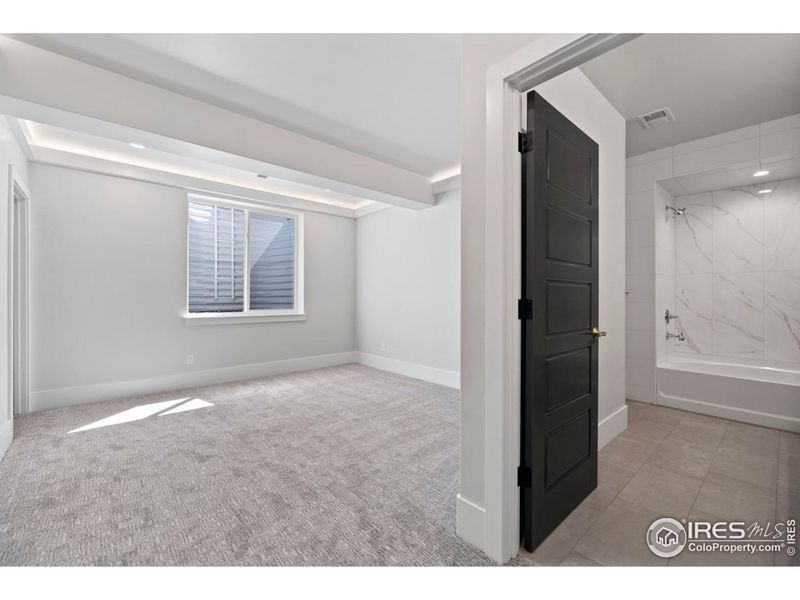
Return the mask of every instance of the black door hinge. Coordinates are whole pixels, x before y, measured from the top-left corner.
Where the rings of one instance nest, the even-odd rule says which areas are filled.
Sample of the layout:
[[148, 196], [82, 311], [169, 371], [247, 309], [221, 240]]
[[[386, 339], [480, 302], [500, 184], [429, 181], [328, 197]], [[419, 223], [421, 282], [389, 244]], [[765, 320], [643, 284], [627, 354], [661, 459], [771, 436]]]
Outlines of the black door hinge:
[[530, 467], [524, 466], [518, 466], [517, 473], [517, 483], [518, 487], [523, 487], [530, 488], [532, 484], [532, 472]]
[[533, 147], [533, 131], [520, 131], [518, 134], [518, 151], [522, 154], [532, 151]]
[[521, 320], [528, 320], [532, 319], [533, 315], [533, 309], [532, 300], [528, 299], [519, 299], [518, 302], [518, 318]]

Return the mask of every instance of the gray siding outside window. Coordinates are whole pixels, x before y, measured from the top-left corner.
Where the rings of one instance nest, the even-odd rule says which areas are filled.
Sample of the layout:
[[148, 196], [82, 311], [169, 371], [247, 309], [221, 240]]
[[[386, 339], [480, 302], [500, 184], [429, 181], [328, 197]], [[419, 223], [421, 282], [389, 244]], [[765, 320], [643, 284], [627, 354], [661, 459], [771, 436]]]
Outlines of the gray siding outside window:
[[249, 229], [250, 275], [250, 310], [290, 309], [294, 307], [295, 272], [295, 221], [291, 218], [251, 212]]
[[[296, 220], [289, 217], [190, 201], [188, 208], [188, 313], [233, 313], [251, 310], [292, 310], [295, 305], [295, 258]], [[245, 307], [245, 268], [246, 244], [249, 244], [249, 307]], [[249, 240], [244, 239], [249, 228]], [[244, 226], [249, 217], [249, 227]]]

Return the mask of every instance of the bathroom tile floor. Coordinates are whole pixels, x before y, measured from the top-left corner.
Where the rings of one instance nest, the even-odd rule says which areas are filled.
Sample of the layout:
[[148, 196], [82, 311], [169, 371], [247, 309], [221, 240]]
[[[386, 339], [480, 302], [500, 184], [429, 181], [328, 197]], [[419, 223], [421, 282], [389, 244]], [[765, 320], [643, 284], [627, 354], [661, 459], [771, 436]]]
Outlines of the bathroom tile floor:
[[522, 552], [516, 562], [543, 565], [800, 565], [797, 556], [789, 557], [785, 552], [739, 553], [705, 553], [684, 551], [673, 559], [663, 559], [652, 554], [645, 542], [647, 528], [657, 518], [667, 516], [679, 519], [718, 521], [727, 520], [753, 521], [774, 523], [800, 517], [800, 435], [628, 400], [628, 428], [599, 452], [598, 488], [532, 553]]

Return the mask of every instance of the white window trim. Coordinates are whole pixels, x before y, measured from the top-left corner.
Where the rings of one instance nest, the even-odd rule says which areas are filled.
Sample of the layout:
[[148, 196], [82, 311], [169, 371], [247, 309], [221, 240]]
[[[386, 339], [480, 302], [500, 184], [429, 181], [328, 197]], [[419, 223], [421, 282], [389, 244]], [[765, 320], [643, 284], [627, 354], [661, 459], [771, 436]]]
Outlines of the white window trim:
[[275, 314], [280, 311], [250, 311], [241, 313], [185, 313], [183, 317], [186, 324], [191, 326], [202, 325], [239, 324], [267, 322], [281, 322], [304, 321], [306, 320], [307, 315], [303, 313], [292, 312], [285, 314]]
[[[300, 212], [287, 210], [257, 203], [241, 201], [193, 193], [188, 193], [186, 204], [186, 274], [185, 297], [183, 319], [187, 325], [209, 325], [247, 323], [305, 321], [307, 316], [304, 311], [304, 215]], [[228, 312], [224, 313], [208, 312], [189, 312], [189, 264], [188, 205], [193, 201], [208, 205], [245, 210], [244, 303], [243, 312]], [[294, 308], [290, 310], [283, 309], [269, 310], [249, 310], [250, 292], [250, 255], [249, 226], [251, 213], [257, 213], [290, 218], [295, 220], [294, 279]]]

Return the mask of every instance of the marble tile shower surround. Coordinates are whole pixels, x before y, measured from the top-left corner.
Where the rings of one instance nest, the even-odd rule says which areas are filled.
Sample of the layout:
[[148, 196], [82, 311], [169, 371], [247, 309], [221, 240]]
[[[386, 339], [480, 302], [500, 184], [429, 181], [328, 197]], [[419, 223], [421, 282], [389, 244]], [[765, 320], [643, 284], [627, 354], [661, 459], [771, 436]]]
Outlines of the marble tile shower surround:
[[772, 193], [758, 195], [756, 187], [731, 189], [675, 198], [676, 205], [686, 208], [686, 212], [675, 220], [675, 306], [679, 318], [676, 326], [686, 335], [686, 342], [674, 341], [672, 349], [675, 353], [719, 357], [734, 357], [756, 363], [800, 368], [800, 178], [769, 183]]
[[[690, 312], [676, 304], [676, 274], [682, 277], [683, 290], [691, 299], [689, 306], [699, 314], [694, 319], [697, 345], [704, 355], [713, 353], [712, 307], [713, 273], [713, 238], [711, 234], [703, 235], [703, 227], [710, 228], [713, 220], [711, 202], [700, 203], [705, 209], [697, 209], [690, 214], [699, 246], [704, 251], [697, 255], [682, 254], [683, 261], [698, 261], [687, 264], [678, 263], [671, 243], [681, 246], [674, 229], [678, 219], [665, 219], [664, 204], [659, 197], [661, 187], [669, 193], [668, 203], [673, 204], [675, 196], [686, 196], [702, 188], [683, 188], [684, 184], [692, 186], [716, 173], [720, 184], [701, 189], [719, 189], [733, 186], [726, 183], [724, 172], [732, 169], [751, 173], [762, 168], [778, 173], [782, 163], [800, 159], [800, 113], [629, 157], [626, 161], [626, 391], [628, 398], [650, 403], [658, 401], [656, 365], [671, 353], [673, 345], [665, 339], [664, 308], [685, 316]], [[799, 270], [797, 248], [793, 241], [797, 227], [783, 226], [788, 217], [776, 217], [771, 211], [791, 211], [788, 206], [766, 203], [763, 216], [765, 223], [762, 233], [765, 272], [770, 270], [772, 255], [781, 266], [772, 270], [781, 272], [784, 291], [779, 291], [779, 284], [765, 275], [763, 285], [775, 291], [776, 298], [796, 298], [786, 271]], [[788, 329], [781, 330], [783, 343], [774, 342], [776, 317], [763, 325], [766, 348], [784, 348], [789, 345]], [[721, 357], [734, 362], [750, 362], [745, 356]], [[765, 307], [774, 306], [770, 295], [762, 296]], [[751, 359], [761, 365], [767, 358]], [[686, 353], [697, 354], [696, 350], [686, 347]], [[691, 235], [691, 231], [681, 231], [678, 236]], [[793, 172], [777, 179], [795, 177]], [[669, 331], [677, 331], [674, 320]], [[783, 311], [788, 321], [791, 311]], [[773, 225], [784, 235], [772, 230]]]

